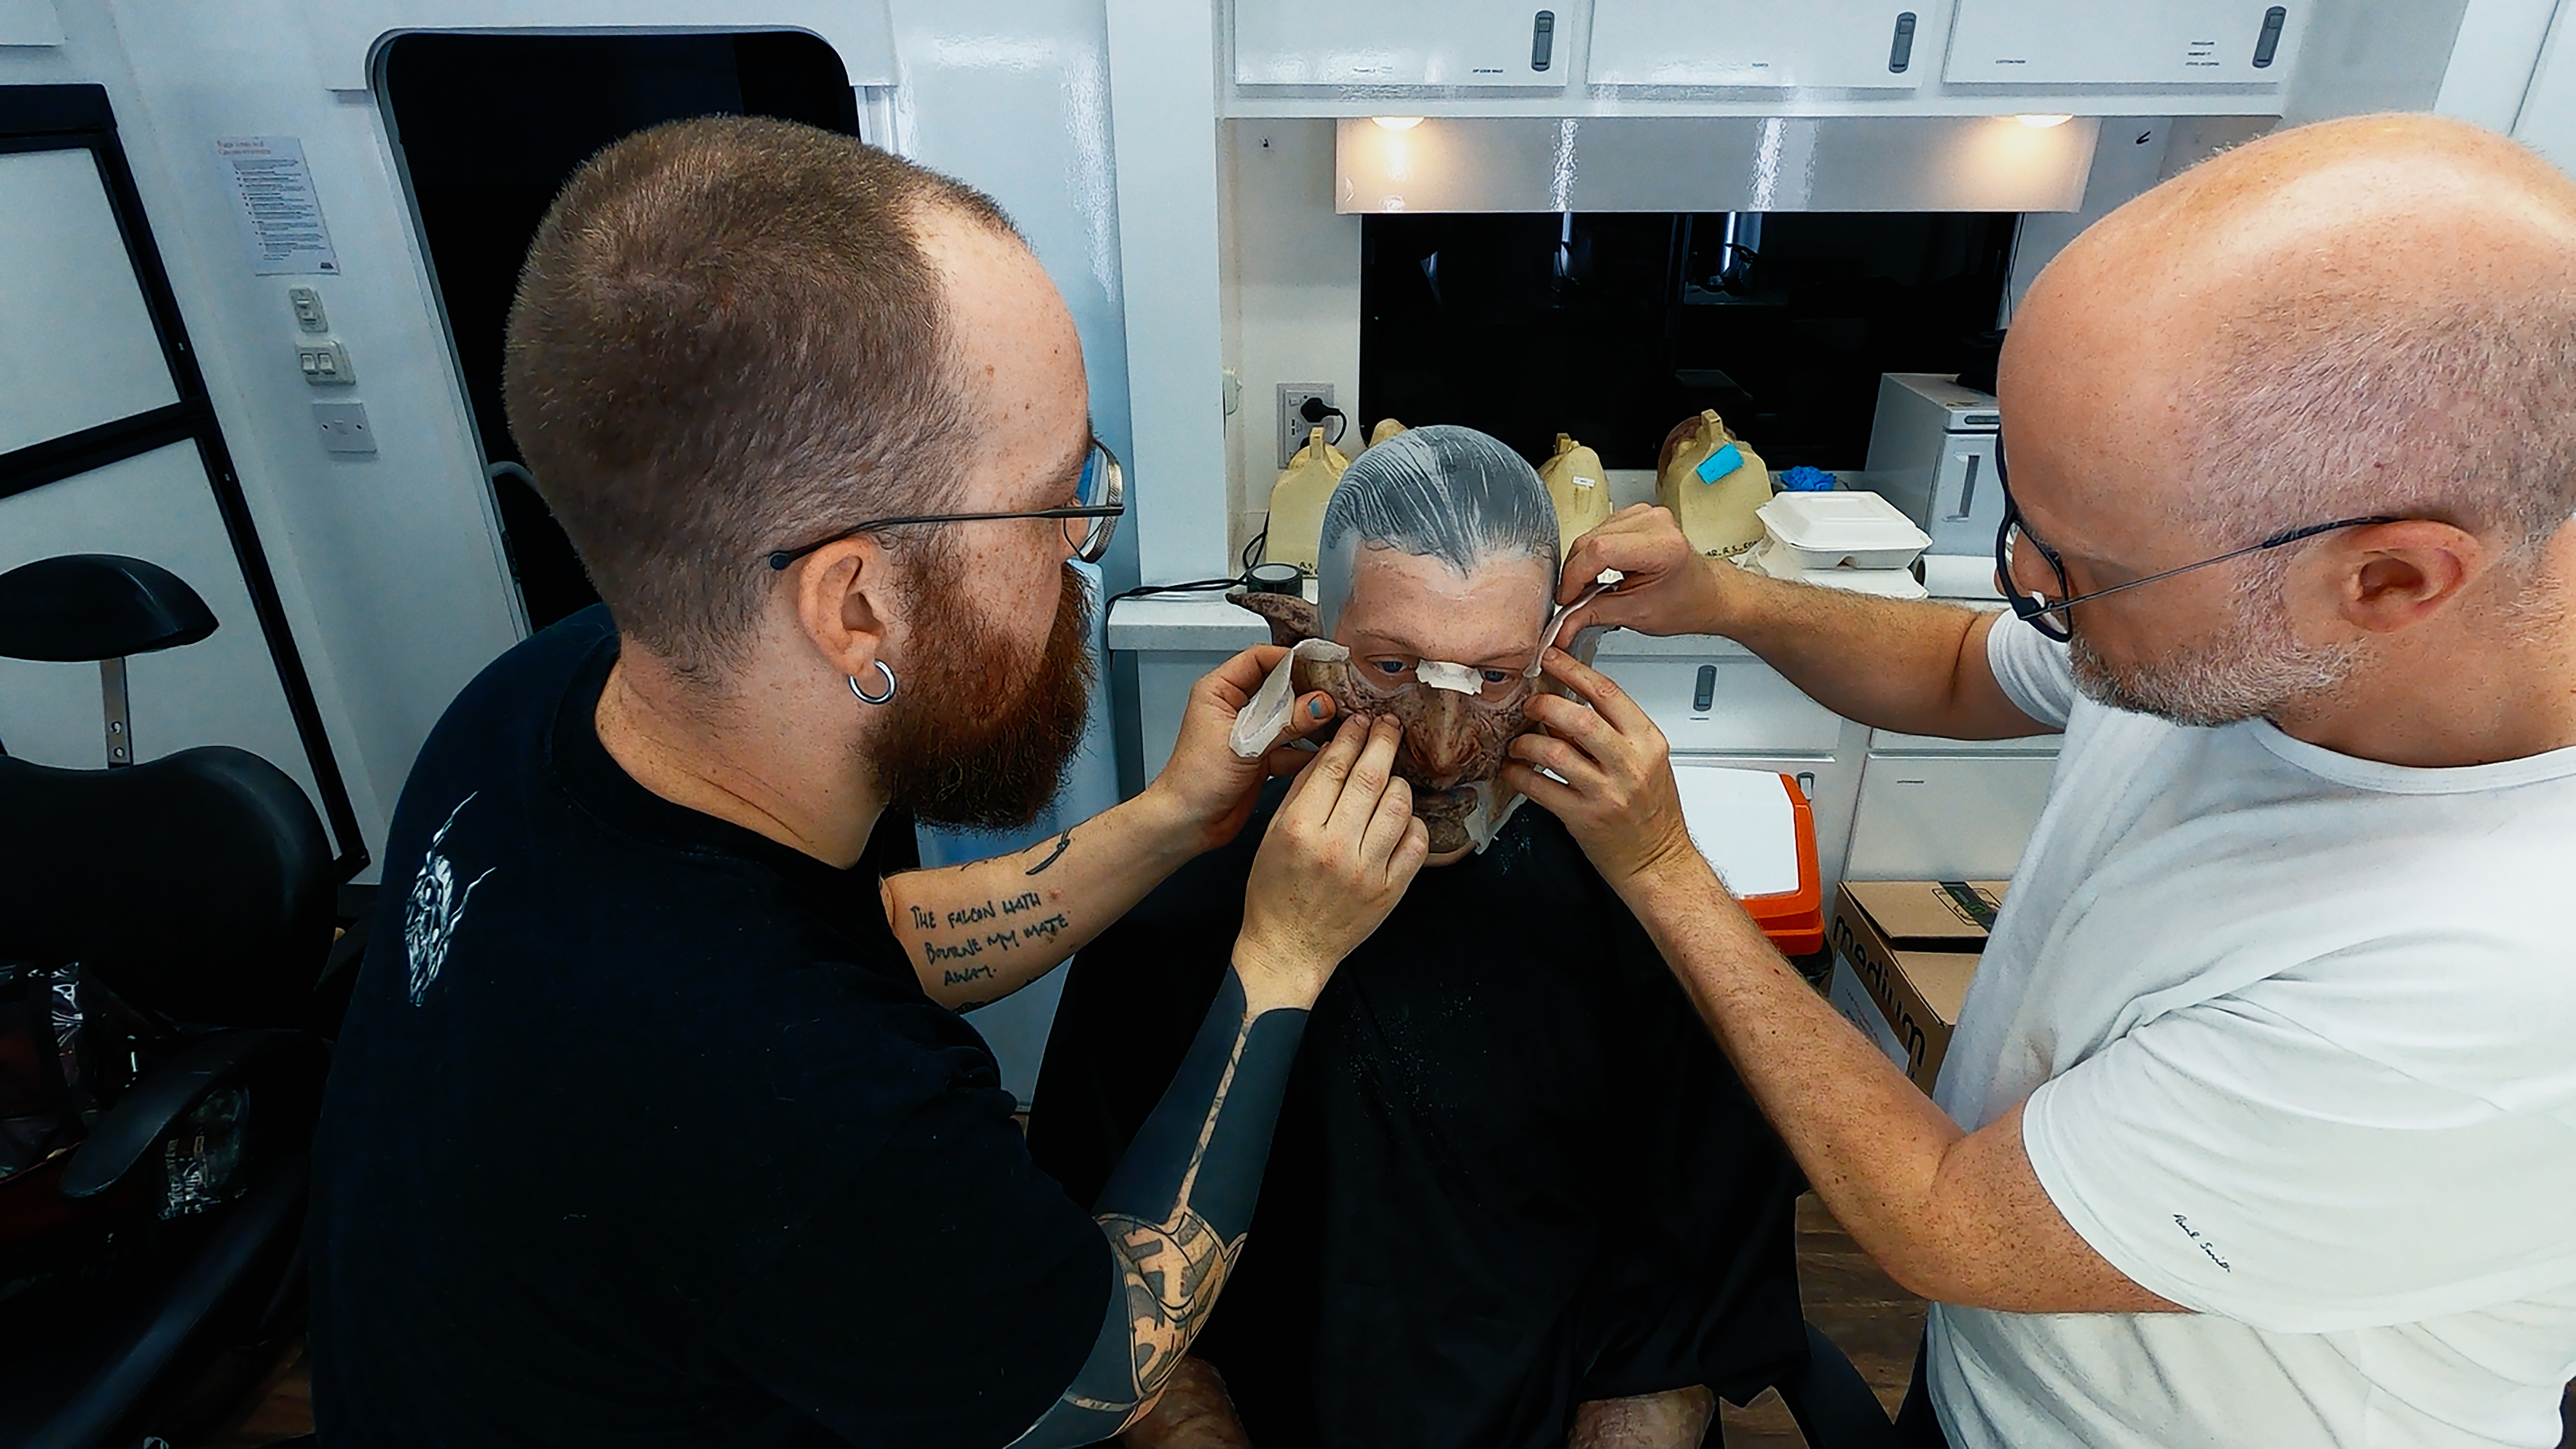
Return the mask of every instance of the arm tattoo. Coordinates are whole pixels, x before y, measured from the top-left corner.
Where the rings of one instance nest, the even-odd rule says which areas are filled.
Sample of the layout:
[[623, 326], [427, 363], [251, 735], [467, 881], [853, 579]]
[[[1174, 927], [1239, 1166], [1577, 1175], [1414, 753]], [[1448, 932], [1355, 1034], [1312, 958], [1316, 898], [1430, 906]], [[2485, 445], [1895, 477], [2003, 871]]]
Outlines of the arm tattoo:
[[1185, 1356], [1242, 1250], [1276, 1118], [1308, 1013], [1279, 1009], [1251, 1017], [1240, 981], [1230, 970], [1181, 1068], [1100, 1195], [1096, 1209], [1121, 1277], [1091, 1356], [1057, 1404], [1017, 1441], [1017, 1449], [1054, 1449], [1104, 1440], [1141, 1415]]
[[1062, 832], [1053, 849], [1046, 857], [1024, 871], [1024, 875], [1032, 877], [1045, 871], [1064, 855], [1070, 844], [1073, 832], [1069, 828]]

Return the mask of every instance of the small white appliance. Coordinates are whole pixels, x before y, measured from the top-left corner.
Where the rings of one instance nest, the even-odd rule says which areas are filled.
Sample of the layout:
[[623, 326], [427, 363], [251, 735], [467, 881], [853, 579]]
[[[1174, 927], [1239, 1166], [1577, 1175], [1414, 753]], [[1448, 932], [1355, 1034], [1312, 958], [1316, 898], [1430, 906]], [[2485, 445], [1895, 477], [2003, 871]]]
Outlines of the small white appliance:
[[1930, 535], [1929, 555], [1991, 556], [2004, 509], [1997, 472], [2000, 414], [1994, 395], [1958, 385], [1951, 375], [1916, 373], [1882, 374], [1867, 463], [1873, 487]]

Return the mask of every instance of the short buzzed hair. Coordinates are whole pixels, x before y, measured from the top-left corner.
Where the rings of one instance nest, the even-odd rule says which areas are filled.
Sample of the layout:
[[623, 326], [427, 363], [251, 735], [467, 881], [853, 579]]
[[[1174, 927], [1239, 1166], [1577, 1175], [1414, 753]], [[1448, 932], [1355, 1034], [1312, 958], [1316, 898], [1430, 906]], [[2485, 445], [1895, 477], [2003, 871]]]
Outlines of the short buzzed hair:
[[2471, 299], [2435, 308], [2352, 299], [2295, 298], [2245, 321], [2198, 392], [2194, 440], [2208, 474], [2207, 501], [2227, 547], [2338, 517], [2369, 515], [2437, 519], [2494, 540], [2511, 556], [2543, 545], [2576, 511], [2576, 275], [2565, 283], [2530, 295]]
[[1458, 425], [1432, 425], [1403, 431], [1365, 450], [1343, 474], [1327, 503], [1319, 540], [1319, 606], [1321, 626], [1328, 637], [1347, 599], [1357, 550], [1364, 546], [1439, 558], [1464, 577], [1488, 561], [1530, 556], [1548, 564], [1551, 600], [1559, 557], [1559, 526], [1550, 494], [1530, 464], [1495, 437]]
[[773, 578], [765, 556], [877, 517], [939, 510], [959, 488], [958, 468], [944, 463], [965, 416], [947, 358], [942, 285], [916, 234], [922, 212], [942, 207], [1016, 236], [998, 205], [973, 189], [843, 135], [769, 118], [708, 117], [661, 125], [620, 140], [583, 164], [553, 203], [530, 246], [508, 323], [503, 392], [510, 427], [542, 494], [622, 630], [685, 677], [702, 677], [739, 653]]

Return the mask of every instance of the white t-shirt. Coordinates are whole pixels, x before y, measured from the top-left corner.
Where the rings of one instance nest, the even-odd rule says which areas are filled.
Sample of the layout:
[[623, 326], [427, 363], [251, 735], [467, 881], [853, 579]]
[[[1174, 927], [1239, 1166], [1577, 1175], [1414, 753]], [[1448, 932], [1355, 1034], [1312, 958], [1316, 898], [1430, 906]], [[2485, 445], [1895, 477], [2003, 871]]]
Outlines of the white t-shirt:
[[2296, 741], [2264, 721], [2192, 729], [2079, 698], [2062, 647], [2005, 618], [1992, 629], [1988, 655], [2006, 692], [2029, 716], [2066, 729], [2058, 774], [1966, 1001], [1935, 1099], [1970, 1131], [2028, 1099], [2022, 1133], [2039, 1181], [2075, 1230], [2122, 1273], [2194, 1314], [2026, 1315], [1937, 1306], [1927, 1366], [1939, 1417], [1960, 1449], [2018, 1446], [2555, 1446], [2562, 1388], [2576, 1372], [2576, 748], [2485, 766], [2425, 770], [2367, 762]]

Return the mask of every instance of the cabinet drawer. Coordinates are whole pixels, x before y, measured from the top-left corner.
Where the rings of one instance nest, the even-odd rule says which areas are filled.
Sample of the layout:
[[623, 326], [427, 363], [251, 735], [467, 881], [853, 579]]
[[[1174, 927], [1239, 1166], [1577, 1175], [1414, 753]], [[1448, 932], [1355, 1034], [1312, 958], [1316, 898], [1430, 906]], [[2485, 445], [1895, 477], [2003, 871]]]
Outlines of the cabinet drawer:
[[1835, 750], [1843, 723], [1838, 716], [1812, 700], [1758, 658], [1742, 653], [1699, 657], [1676, 655], [1602, 657], [1598, 667], [1633, 696], [1662, 730], [1672, 751], [1775, 755], [1831, 755]]
[[1851, 879], [2003, 879], [2013, 874], [2046, 800], [2057, 762], [2050, 756], [1897, 755], [1872, 753], [1864, 764], [1844, 875]]

